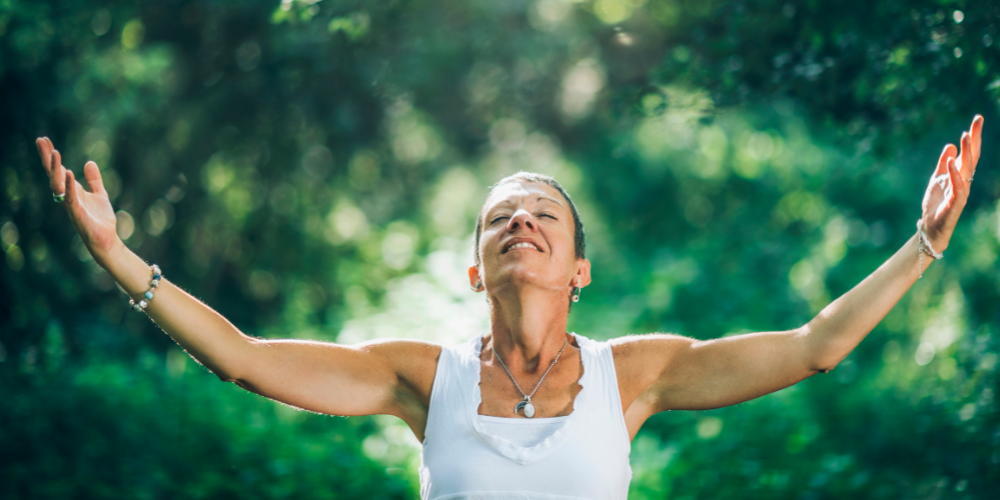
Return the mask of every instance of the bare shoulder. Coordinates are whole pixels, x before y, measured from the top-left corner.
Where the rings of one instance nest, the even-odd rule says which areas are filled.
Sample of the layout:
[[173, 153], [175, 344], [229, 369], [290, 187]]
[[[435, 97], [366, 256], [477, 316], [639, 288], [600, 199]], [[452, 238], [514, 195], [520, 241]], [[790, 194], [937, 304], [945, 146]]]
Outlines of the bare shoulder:
[[364, 352], [368, 352], [382, 359], [408, 387], [419, 395], [429, 397], [442, 347], [440, 344], [420, 340], [400, 339], [379, 339], [351, 345], [350, 347]]
[[647, 367], [650, 360], [664, 360], [675, 354], [691, 347], [698, 340], [674, 334], [653, 333], [653, 334], [630, 335], [613, 339], [610, 342], [616, 367], [621, 370], [626, 370]]
[[368, 352], [383, 359], [398, 372], [424, 371], [429, 369], [433, 372], [443, 347], [439, 344], [420, 340], [402, 339], [377, 339], [351, 345], [350, 347], [359, 351]]
[[676, 356], [689, 349], [697, 340], [679, 335], [655, 333], [653, 334], [630, 335], [613, 339], [610, 342], [621, 395], [625, 409], [658, 381], [666, 368]]
[[442, 347], [440, 344], [426, 341], [409, 339], [377, 339], [349, 345], [354, 349], [365, 351], [380, 355], [393, 357], [398, 356], [420, 358], [431, 358], [435, 360], [440, 354]]

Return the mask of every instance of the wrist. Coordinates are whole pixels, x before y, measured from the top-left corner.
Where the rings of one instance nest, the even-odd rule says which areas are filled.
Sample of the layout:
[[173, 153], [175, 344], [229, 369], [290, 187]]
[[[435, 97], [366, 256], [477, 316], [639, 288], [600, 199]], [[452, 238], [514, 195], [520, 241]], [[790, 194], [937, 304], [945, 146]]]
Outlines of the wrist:
[[939, 255], [943, 253], [949, 245], [952, 232], [939, 220], [937, 224], [929, 222], [926, 215], [917, 220], [918, 233], [922, 228], [924, 239], [924, 244], [928, 246]]
[[930, 239], [926, 233], [924, 222], [922, 218], [917, 220], [916, 226], [917, 228], [917, 234], [915, 235], [917, 242], [917, 257], [918, 255], [917, 269], [918, 279], [922, 278], [923, 272], [925, 267], [923, 263], [925, 255], [930, 257], [927, 264], [929, 265], [931, 261], [943, 258], [943, 252], [945, 248], [935, 249], [931, 244]]
[[[936, 241], [929, 235], [923, 219], [918, 219], [916, 226], [917, 228], [917, 234], [918, 244], [921, 252], [935, 259], [939, 259], [943, 258], [943, 253], [947, 247], [947, 241]], [[935, 236], [941, 236], [939, 234]]]
[[948, 247], [948, 241], [941, 241], [941, 239], [936, 240], [928, 237], [927, 242], [931, 248], [939, 255], [943, 255], [943, 254]]
[[115, 264], [122, 262], [131, 251], [120, 238], [116, 238], [108, 251], [98, 253], [94, 252], [94, 258], [95, 262], [110, 273]]
[[149, 264], [137, 255], [123, 243], [119, 241], [117, 245], [108, 253], [108, 257], [103, 266], [125, 292], [132, 298], [139, 298], [149, 287], [151, 273]]

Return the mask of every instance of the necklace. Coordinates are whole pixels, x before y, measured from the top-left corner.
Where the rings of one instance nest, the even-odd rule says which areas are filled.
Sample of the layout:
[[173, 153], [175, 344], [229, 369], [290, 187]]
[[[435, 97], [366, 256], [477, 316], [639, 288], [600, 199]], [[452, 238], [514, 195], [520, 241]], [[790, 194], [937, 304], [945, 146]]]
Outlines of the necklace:
[[535, 409], [531, 401], [531, 397], [536, 393], [544, 379], [559, 359], [568, 343], [568, 338], [564, 338], [564, 344], [543, 375], [530, 395], [526, 395], [505, 365], [495, 348], [492, 350], [495, 356], [518, 390], [525, 399], [516, 404], [514, 408], [514, 414], [517, 414], [523, 407], [525, 416], [532, 419], [535, 413]]

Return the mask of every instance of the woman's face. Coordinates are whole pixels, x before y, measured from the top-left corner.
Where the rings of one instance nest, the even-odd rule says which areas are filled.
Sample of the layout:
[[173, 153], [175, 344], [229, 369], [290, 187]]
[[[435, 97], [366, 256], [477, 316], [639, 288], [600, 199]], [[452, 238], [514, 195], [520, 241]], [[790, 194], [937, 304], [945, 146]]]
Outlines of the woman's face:
[[489, 196], [484, 207], [480, 245], [481, 268], [470, 267], [470, 283], [474, 288], [479, 281], [492, 293], [501, 293], [510, 287], [536, 287], [569, 293], [573, 286], [584, 287], [590, 280], [588, 260], [576, 258], [574, 227], [571, 209], [557, 189], [543, 183], [521, 181], [499, 185]]

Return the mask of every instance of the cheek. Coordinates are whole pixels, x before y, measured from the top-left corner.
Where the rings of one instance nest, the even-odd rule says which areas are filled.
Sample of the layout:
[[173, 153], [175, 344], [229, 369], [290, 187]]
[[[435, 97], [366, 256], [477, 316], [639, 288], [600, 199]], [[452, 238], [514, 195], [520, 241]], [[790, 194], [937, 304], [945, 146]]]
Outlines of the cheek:
[[485, 262], [498, 254], [496, 242], [497, 235], [495, 231], [485, 230], [479, 242], [479, 250], [481, 261]]
[[560, 256], [567, 255], [575, 258], [575, 242], [572, 233], [568, 234], [563, 231], [560, 231], [557, 239], [553, 241], [554, 251], [559, 253]]

